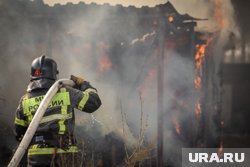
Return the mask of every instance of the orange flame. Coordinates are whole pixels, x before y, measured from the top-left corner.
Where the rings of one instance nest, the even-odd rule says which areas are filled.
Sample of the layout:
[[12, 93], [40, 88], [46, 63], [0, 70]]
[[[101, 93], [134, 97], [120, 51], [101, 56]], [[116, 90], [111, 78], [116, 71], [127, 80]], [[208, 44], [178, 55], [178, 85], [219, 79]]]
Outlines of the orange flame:
[[195, 57], [195, 62], [196, 60], [195, 66], [197, 70], [201, 70], [203, 62], [203, 59], [205, 54], [205, 50], [207, 46], [208, 45], [202, 44], [204, 45], [198, 45], [197, 43], [196, 47], [197, 51]]
[[[205, 56], [205, 52], [207, 45], [208, 44], [200, 44], [202, 45], [197, 44], [196, 47], [196, 51], [197, 51], [195, 55], [195, 76], [194, 83], [195, 89], [199, 92], [201, 91], [202, 87], [202, 68], [204, 61]], [[196, 118], [199, 118], [202, 112], [201, 104], [200, 99], [201, 98], [198, 98], [195, 104], [195, 110]]]
[[225, 25], [225, 18], [223, 13], [222, 2], [221, 0], [213, 0], [214, 6], [214, 12], [213, 17], [214, 19], [217, 23], [220, 29], [222, 29]]
[[104, 56], [103, 54], [99, 62], [99, 69], [102, 73], [103, 72], [110, 70], [112, 68], [112, 64], [109, 58], [108, 54], [104, 54]]
[[174, 123], [176, 133], [179, 135], [181, 134], [181, 130], [180, 125], [176, 117], [174, 117], [173, 120], [173, 125]]
[[151, 69], [148, 73], [143, 83], [142, 84], [141, 86], [140, 84], [139, 91], [142, 97], [145, 97], [147, 95], [149, 86], [150, 86], [151, 81], [153, 81], [156, 77], [156, 71], [155, 69]]
[[200, 90], [202, 85], [202, 80], [200, 76], [196, 76], [195, 81], [194, 79], [195, 89], [196, 89]]
[[101, 41], [97, 43], [96, 44], [96, 51], [99, 56], [100, 54], [100, 58], [98, 60], [98, 68], [100, 72], [105, 72], [111, 69], [112, 67], [112, 63], [109, 57], [109, 50], [110, 48], [108, 44], [102, 41]]
[[221, 140], [220, 145], [218, 149], [218, 153], [219, 157], [222, 157], [224, 148], [223, 140], [222, 142]]
[[168, 16], [168, 22], [170, 23], [174, 22], [174, 16]]
[[197, 117], [199, 117], [201, 114], [202, 112], [200, 100], [199, 98], [196, 102], [195, 107], [195, 112]]

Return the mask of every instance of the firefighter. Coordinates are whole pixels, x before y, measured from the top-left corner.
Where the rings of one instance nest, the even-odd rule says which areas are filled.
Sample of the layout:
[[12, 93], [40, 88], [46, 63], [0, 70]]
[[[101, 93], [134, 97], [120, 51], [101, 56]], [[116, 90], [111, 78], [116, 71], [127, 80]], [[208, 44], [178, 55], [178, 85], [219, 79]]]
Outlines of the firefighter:
[[[74, 134], [74, 119], [75, 121], [74, 108], [84, 112], [91, 113], [95, 111], [100, 107], [101, 103], [96, 89], [90, 85], [90, 83], [81, 78], [72, 75], [71, 78], [76, 84], [74, 88], [63, 85], [52, 99], [41, 121], [28, 149], [28, 167], [66, 166], [78, 166], [76, 157], [79, 150], [76, 145], [76, 140]], [[27, 88], [26, 94], [21, 99], [18, 107], [16, 111], [14, 131], [17, 139], [20, 141], [25, 133], [38, 107], [49, 88], [52, 86], [57, 79], [58, 73], [56, 62], [52, 59], [42, 56], [33, 60], [31, 67], [31, 75], [30, 82]]]

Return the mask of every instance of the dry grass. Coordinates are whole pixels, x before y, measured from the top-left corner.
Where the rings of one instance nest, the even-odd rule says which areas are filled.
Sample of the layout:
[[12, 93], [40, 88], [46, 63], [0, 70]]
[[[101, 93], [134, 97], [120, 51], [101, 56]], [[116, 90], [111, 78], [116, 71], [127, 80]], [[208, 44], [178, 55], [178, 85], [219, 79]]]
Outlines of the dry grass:
[[[151, 152], [155, 146], [155, 144], [151, 144], [146, 147], [144, 145], [144, 139], [146, 130], [148, 126], [148, 118], [147, 114], [146, 116], [144, 115], [143, 104], [143, 100], [141, 94], [140, 95], [140, 120], [139, 124], [140, 128], [139, 134], [138, 136], [136, 145], [133, 151], [129, 154], [128, 148], [126, 143], [124, 141], [124, 146], [126, 154], [125, 161], [125, 167], [134, 167], [138, 162], [140, 167], [140, 162], [144, 161], [144, 160], [152, 158], [151, 156], [150, 158]], [[121, 106], [122, 123], [123, 129], [123, 137], [126, 138], [125, 128], [125, 124], [127, 124], [127, 118], [125, 113], [123, 111]]]
[[[151, 161], [155, 157], [152, 157], [152, 152], [155, 148], [156, 142], [152, 142], [151, 144], [145, 144], [145, 135], [148, 125], [148, 117], [145, 113], [143, 109], [143, 100], [140, 94], [140, 120], [138, 124], [139, 132], [137, 136], [135, 145], [131, 149], [130, 143], [126, 143], [127, 140], [125, 140], [128, 136], [126, 133], [125, 126], [127, 129], [128, 122], [127, 115], [123, 110], [121, 102], [120, 107], [122, 120], [121, 125], [122, 123], [122, 141], [125, 152], [125, 155], [123, 159], [124, 162], [117, 162], [117, 156], [121, 151], [114, 145], [107, 145], [110, 146], [110, 154], [108, 154], [110, 163], [110, 167], [122, 166], [124, 167], [145, 166], [145, 160]], [[94, 146], [89, 146], [93, 144], [86, 143], [82, 139], [80, 146], [81, 150], [79, 155], [73, 155], [78, 157], [72, 157], [60, 156], [60, 167], [100, 167], [107, 166], [104, 161], [106, 160], [101, 157], [97, 157], [97, 153], [94, 148]], [[146, 166], [152, 166], [147, 164]]]

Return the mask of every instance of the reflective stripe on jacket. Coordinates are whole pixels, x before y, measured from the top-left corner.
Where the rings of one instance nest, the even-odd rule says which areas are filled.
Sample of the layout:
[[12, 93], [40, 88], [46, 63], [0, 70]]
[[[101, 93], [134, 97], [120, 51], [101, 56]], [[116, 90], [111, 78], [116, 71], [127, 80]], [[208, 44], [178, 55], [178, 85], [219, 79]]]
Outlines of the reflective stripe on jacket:
[[70, 146], [69, 149], [65, 150], [58, 148], [59, 149], [53, 148], [40, 148], [34, 147], [37, 145], [33, 145], [33, 146], [29, 148], [28, 152], [28, 156], [37, 155], [49, 155], [57, 153], [56, 154], [72, 153], [76, 153], [78, 152], [78, 148], [75, 146]]
[[[78, 150], [76, 146], [72, 145], [72, 139], [75, 122], [74, 109], [90, 113], [98, 109], [101, 104], [99, 97], [96, 90], [88, 84], [80, 87], [84, 90], [79, 90], [74, 88], [68, 87], [62, 87], [52, 99], [42, 119], [39, 124], [38, 128], [34, 136], [41, 136], [45, 138], [44, 144], [38, 144], [35, 142], [42, 142], [40, 141], [32, 140], [31, 146], [28, 151], [28, 156], [49, 155], [54, 154], [54, 149], [56, 148], [56, 154], [72, 153], [76, 153]], [[26, 93], [20, 100], [19, 105], [16, 111], [15, 122], [15, 132], [18, 139], [24, 134], [40, 104], [43, 98], [48, 90], [48, 88], [44, 89], [39, 88]], [[60, 142], [56, 140], [59, 140], [58, 136], [66, 136], [66, 140], [64, 140], [64, 144], [66, 141], [67, 149], [61, 147]], [[53, 142], [46, 143], [46, 136], [52, 137], [56, 142]], [[60, 143], [58, 145], [56, 144], [54, 146], [54, 143]]]

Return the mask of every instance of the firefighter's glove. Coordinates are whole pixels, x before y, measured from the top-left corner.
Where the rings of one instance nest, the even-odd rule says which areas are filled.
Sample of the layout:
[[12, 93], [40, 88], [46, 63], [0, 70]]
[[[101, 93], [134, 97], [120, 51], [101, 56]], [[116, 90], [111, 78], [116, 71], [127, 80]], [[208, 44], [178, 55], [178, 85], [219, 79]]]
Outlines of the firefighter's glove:
[[70, 79], [76, 83], [76, 85], [80, 85], [84, 83], [85, 81], [83, 78], [74, 76], [75, 75], [71, 75], [70, 78]]
[[83, 79], [84, 78], [77, 77], [73, 75], [71, 75], [71, 80], [73, 80], [74, 81], [76, 85], [73, 87], [82, 91], [84, 91], [89, 88], [91, 88], [96, 89], [92, 87], [89, 82]]
[[83, 78], [77, 77], [73, 75], [72, 76], [71, 74], [70, 79], [75, 82], [75, 88], [80, 88], [82, 84], [86, 82]]

